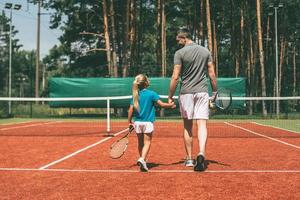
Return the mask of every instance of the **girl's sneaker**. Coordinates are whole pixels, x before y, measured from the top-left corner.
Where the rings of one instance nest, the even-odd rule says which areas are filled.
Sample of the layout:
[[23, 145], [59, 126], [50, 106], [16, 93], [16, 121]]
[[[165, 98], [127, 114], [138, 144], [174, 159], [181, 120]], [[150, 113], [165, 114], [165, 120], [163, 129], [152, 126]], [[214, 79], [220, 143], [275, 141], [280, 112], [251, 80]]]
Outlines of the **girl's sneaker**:
[[194, 160], [192, 159], [186, 159], [184, 163], [185, 166], [188, 167], [194, 167]]
[[140, 171], [143, 172], [148, 172], [148, 170], [149, 170], [145, 161], [142, 157], [138, 159], [137, 164], [140, 168]]

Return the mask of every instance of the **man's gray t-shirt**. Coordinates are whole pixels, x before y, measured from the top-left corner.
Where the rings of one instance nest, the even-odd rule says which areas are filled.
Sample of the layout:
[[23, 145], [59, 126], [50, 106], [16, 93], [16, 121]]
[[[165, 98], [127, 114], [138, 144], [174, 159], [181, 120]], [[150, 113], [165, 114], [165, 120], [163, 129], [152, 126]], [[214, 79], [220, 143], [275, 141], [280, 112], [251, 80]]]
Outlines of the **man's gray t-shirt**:
[[208, 62], [212, 61], [211, 53], [206, 48], [196, 44], [197, 43], [192, 43], [186, 45], [182, 48], [177, 51], [174, 56], [174, 65], [181, 65], [181, 81], [180, 94], [184, 94], [204, 92], [208, 92], [207, 79], [207, 70]]

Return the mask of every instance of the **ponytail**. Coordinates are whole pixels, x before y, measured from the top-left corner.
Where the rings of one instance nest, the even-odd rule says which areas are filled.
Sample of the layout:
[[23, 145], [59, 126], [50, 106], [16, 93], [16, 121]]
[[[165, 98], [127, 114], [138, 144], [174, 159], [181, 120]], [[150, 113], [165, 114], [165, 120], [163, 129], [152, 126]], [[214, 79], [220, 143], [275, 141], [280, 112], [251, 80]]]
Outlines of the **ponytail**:
[[144, 74], [140, 74], [136, 76], [134, 81], [133, 84], [132, 88], [133, 104], [134, 108], [139, 112], [139, 90], [142, 89], [143, 89], [149, 86], [149, 81], [147, 77], [148, 76], [142, 75]]
[[132, 90], [133, 102], [134, 107], [138, 112], [139, 110], [139, 104], [138, 91], [139, 87], [138, 89], [138, 84], [136, 80], [133, 82]]

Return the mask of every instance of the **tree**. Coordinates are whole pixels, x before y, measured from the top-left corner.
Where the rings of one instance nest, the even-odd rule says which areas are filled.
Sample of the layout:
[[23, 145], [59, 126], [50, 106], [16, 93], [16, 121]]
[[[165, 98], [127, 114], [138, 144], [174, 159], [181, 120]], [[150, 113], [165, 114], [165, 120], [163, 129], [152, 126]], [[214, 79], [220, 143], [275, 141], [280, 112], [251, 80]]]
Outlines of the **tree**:
[[117, 36], [116, 32], [115, 23], [115, 18], [114, 1], [112, 0], [110, 0], [110, 11], [111, 21], [112, 39], [112, 61], [113, 75], [114, 77], [118, 77], [118, 68], [117, 57], [117, 53], [116, 36]]
[[[9, 69], [9, 53], [10, 29], [9, 18], [7, 17], [6, 16], [4, 11], [3, 10], [0, 16], [0, 72], [1, 76], [0, 85], [0, 95], [6, 96], [8, 95], [8, 91]], [[19, 39], [15, 38], [15, 37], [18, 32], [15, 28], [16, 27], [12, 26], [12, 31], [11, 35], [12, 39], [12, 54], [11, 56], [15, 58], [15, 54], [19, 51], [19, 49], [23, 46], [19, 44]], [[19, 63], [14, 59], [12, 59], [12, 74], [11, 79], [13, 84], [15, 77], [16, 79], [15, 74], [19, 70], [15, 67], [19, 67]], [[12, 96], [16, 95], [15, 94], [13, 90], [14, 88], [12, 84]]]
[[[178, 49], [175, 37], [178, 29], [183, 26], [192, 30], [194, 41], [211, 49], [218, 73], [218, 77], [247, 77], [248, 84], [247, 89], [249, 96], [265, 96], [273, 95], [275, 66], [274, 39], [274, 18], [267, 15], [268, 6], [273, 0], [256, 1], [246, 0], [239, 1], [225, 0], [221, 4], [216, 0], [196, 0], [192, 1], [182, 0], [175, 1], [153, 0], [106, 0], [110, 13], [107, 17], [107, 35], [111, 41], [105, 43], [104, 34], [105, 16], [103, 12], [103, 0], [80, 1], [76, 0], [62, 1], [49, 0], [43, 6], [54, 10], [51, 20], [52, 28], [60, 28], [65, 32], [60, 38], [61, 44], [50, 52], [50, 57], [58, 53], [57, 59], [61, 58], [66, 59], [61, 70], [53, 69], [55, 75], [76, 77], [113, 76], [134, 76], [138, 73], [145, 73], [150, 76], [170, 76], [172, 73], [174, 52]], [[279, 19], [286, 23], [279, 23], [279, 30], [281, 41], [280, 49], [281, 55], [280, 63], [281, 71], [281, 87], [282, 95], [297, 95], [299, 75], [296, 70], [299, 63], [298, 55], [300, 47], [299, 43], [300, 15], [298, 11], [300, 7], [299, 0], [285, 1], [285, 8], [280, 13]], [[267, 108], [271, 111], [273, 105], [264, 102], [253, 105], [253, 112], [258, 108], [266, 115]], [[112, 69], [109, 71], [106, 66], [108, 57], [105, 51], [87, 51], [91, 49], [107, 49], [110, 44]], [[80, 35], [83, 31], [98, 34], [99, 37], [88, 35]], [[288, 87], [295, 88], [293, 92], [285, 89]], [[290, 79], [289, 74], [295, 78]]]
[[113, 70], [111, 60], [111, 51], [110, 42], [109, 31], [109, 27], [107, 13], [107, 9], [106, 0], [102, 0], [103, 15], [104, 23], [104, 34], [105, 42], [106, 56], [107, 60], [108, 74], [110, 78], [113, 74]]
[[[261, 93], [264, 98], [266, 95], [265, 75], [265, 74], [264, 55], [262, 39], [262, 35], [261, 18], [261, 4], [260, 0], [256, 0], [257, 22], [257, 34], [259, 47], [259, 51], [260, 69], [261, 87]], [[262, 112], [265, 117], [267, 115], [267, 111], [265, 102], [263, 100], [262, 103]]]

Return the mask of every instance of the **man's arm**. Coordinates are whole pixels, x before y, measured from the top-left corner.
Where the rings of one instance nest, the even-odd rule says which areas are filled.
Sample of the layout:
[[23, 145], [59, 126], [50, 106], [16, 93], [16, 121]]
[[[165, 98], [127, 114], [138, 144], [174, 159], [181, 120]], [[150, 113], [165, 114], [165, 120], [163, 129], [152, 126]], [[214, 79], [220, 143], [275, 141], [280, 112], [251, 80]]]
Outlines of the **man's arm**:
[[208, 74], [209, 76], [212, 89], [213, 92], [216, 92], [217, 88], [217, 84], [215, 71], [213, 62], [208, 62]]
[[170, 83], [170, 87], [169, 91], [168, 100], [169, 103], [173, 102], [173, 98], [174, 94], [175, 93], [179, 78], [180, 78], [181, 66], [182, 65], [174, 65], [174, 67], [172, 77]]

